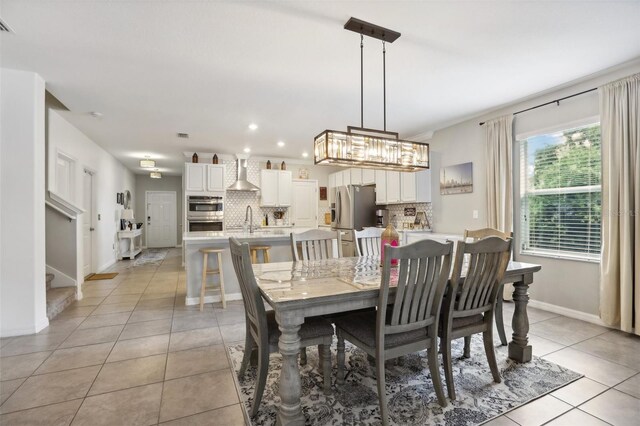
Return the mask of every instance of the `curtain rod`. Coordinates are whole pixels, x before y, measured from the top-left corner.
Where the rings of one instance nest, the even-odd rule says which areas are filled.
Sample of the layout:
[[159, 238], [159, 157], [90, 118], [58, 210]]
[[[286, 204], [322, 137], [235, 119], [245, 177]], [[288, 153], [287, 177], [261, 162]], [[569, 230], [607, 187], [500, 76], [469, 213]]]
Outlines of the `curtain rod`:
[[[597, 88], [593, 88], [588, 90], [587, 90], [574, 94], [561, 98], [551, 101], [535, 106], [522, 110], [513, 113], [513, 116], [539, 108], [545, 106], [553, 104], [557, 104], [559, 106], [560, 102], [568, 99], [592, 92], [597, 90]], [[482, 126], [487, 122], [480, 122], [479, 125]]]

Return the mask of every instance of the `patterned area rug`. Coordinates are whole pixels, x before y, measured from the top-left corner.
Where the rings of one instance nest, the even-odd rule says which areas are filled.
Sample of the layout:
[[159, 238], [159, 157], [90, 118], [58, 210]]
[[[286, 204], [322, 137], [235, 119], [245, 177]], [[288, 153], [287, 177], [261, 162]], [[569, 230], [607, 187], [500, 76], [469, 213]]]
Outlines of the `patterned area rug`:
[[[468, 359], [462, 359], [463, 339], [454, 341], [452, 351], [454, 358], [453, 369], [457, 399], [449, 402], [447, 408], [441, 408], [437, 401], [426, 361], [426, 351], [386, 362], [386, 385], [391, 424], [400, 425], [478, 425], [577, 380], [581, 375], [550, 362], [536, 357], [529, 363], [519, 364], [507, 359], [507, 347], [496, 347], [498, 363], [503, 381], [498, 384], [494, 383], [485, 356], [481, 337], [477, 334], [472, 340], [472, 356]], [[307, 348], [308, 364], [301, 369], [302, 387], [302, 403], [307, 425], [377, 425], [382, 423], [379, 415], [375, 367], [368, 363], [366, 353], [346, 342], [346, 364], [348, 373], [345, 385], [339, 387], [335, 383], [335, 342], [333, 348], [333, 380], [332, 395], [325, 396], [322, 391], [322, 376], [318, 369], [318, 359], [317, 348]], [[273, 425], [276, 420], [276, 406], [279, 402], [278, 387], [281, 359], [279, 354], [271, 354], [268, 376], [259, 414], [252, 420], [252, 425]], [[243, 401], [248, 411], [252, 405], [256, 368], [252, 366], [239, 381]], [[228, 346], [235, 370], [239, 370], [243, 354], [243, 345]], [[441, 368], [441, 375], [446, 394], [444, 374]]]
[[168, 249], [146, 249], [141, 253], [139, 257], [135, 259], [131, 266], [131, 267], [148, 266], [158, 266], [165, 258], [168, 253]]

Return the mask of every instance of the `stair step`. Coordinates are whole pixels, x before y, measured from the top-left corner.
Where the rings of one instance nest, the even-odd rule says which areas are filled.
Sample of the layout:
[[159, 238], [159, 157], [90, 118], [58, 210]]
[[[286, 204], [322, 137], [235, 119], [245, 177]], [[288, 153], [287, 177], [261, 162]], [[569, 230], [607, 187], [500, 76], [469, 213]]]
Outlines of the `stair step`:
[[75, 287], [60, 287], [58, 288], [54, 288], [48, 289], [46, 293], [47, 305], [47, 316], [50, 321], [59, 314], [67, 307], [76, 300], [76, 292]]
[[47, 290], [51, 289], [51, 284], [55, 276], [54, 274], [48, 273], [46, 275], [46, 288]]

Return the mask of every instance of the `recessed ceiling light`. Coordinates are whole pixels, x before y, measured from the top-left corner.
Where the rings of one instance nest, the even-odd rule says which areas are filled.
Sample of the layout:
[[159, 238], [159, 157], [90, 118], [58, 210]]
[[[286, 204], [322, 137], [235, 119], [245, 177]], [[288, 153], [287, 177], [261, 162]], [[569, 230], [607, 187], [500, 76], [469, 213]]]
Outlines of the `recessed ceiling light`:
[[306, 158], [307, 156], [308, 158], [308, 153], [306, 152], [304, 152], [303, 151], [302, 156]]
[[142, 160], [140, 160], [140, 167], [145, 168], [154, 168], [156, 163], [154, 160], [146, 159]]
[[249, 130], [252, 130], [253, 131], [258, 129], [258, 125], [254, 123], [250, 123], [248, 126]]
[[103, 114], [99, 112], [95, 111], [93, 111], [89, 113], [89, 115], [95, 118], [99, 118], [103, 117]]
[[252, 150], [251, 149], [247, 147], [246, 149], [245, 147], [243, 151], [246, 153], [248, 153]]
[[177, 133], [178, 138], [189, 138], [189, 134], [188, 133], [184, 133], [178, 132], [180, 133]]
[[159, 172], [150, 172], [150, 178], [152, 178], [157, 179], [162, 178], [162, 174]]
[[285, 143], [282, 141], [278, 141], [277, 143], [278, 147], [284, 147]]

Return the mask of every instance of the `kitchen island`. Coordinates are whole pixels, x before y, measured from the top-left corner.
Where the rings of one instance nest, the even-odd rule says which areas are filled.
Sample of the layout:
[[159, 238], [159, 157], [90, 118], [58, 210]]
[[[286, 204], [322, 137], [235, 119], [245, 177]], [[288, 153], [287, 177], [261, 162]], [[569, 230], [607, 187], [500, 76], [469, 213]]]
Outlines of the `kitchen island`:
[[[194, 305], [199, 303], [202, 275], [203, 257], [199, 250], [203, 248], [224, 249], [222, 256], [223, 262], [222, 269], [224, 277], [225, 292], [226, 300], [242, 300], [240, 288], [233, 266], [229, 249], [229, 238], [234, 237], [241, 242], [248, 242], [251, 246], [264, 245], [270, 246], [270, 262], [292, 261], [292, 255], [290, 245], [290, 234], [292, 228], [273, 229], [257, 230], [252, 233], [237, 230], [216, 232], [185, 232], [183, 236], [184, 254], [184, 261], [186, 272], [186, 305]], [[205, 297], [205, 303], [216, 302], [220, 300], [219, 292], [215, 290], [207, 290]], [[209, 269], [214, 267], [216, 261], [214, 256], [209, 256]], [[293, 232], [302, 232], [311, 228], [294, 228]], [[218, 276], [209, 278], [209, 286]]]

